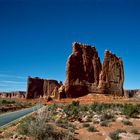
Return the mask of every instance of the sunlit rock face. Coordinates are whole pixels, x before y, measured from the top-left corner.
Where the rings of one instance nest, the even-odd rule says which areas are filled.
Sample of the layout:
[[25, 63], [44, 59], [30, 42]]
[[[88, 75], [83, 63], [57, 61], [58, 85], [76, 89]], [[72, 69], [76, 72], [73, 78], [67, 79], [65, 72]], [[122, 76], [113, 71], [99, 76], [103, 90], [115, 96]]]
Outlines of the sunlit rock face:
[[106, 50], [104, 54], [104, 60], [102, 66], [102, 70], [99, 77], [100, 77], [99, 79], [99, 83], [98, 87], [102, 93], [107, 94], [119, 95], [123, 95], [124, 94], [123, 89], [124, 75], [123, 64], [121, 58], [115, 57], [117, 56], [113, 54], [107, 50]]
[[55, 80], [51, 80], [36, 78], [28, 77], [27, 89], [26, 94], [26, 98], [29, 99], [37, 98], [47, 96], [53, 96], [53, 93], [54, 95], [54, 96], [58, 96], [59, 95], [55, 95], [58, 94], [55, 92], [55, 94], [52, 92], [54, 92], [54, 89], [56, 89], [60, 87], [60, 84]]
[[101, 71], [101, 65], [99, 57], [95, 47], [92, 47], [90, 46], [77, 43], [73, 43], [72, 48], [72, 53], [69, 57], [66, 66], [66, 76], [65, 87], [65, 91], [68, 97], [78, 97], [87, 94], [88, 92], [92, 92], [94, 88], [96, 91], [99, 81], [99, 75]]
[[105, 51], [104, 59], [103, 64], [101, 64], [100, 59], [97, 52], [95, 47], [92, 47], [88, 45], [77, 43], [73, 43], [72, 48], [72, 53], [69, 57], [66, 64], [66, 78], [64, 86], [65, 86], [65, 92], [67, 97], [73, 97], [71, 98], [79, 97], [85, 95], [89, 93], [96, 93], [111, 94], [122, 95], [123, 93], [123, 86], [124, 76], [122, 60], [113, 54], [108, 51]]

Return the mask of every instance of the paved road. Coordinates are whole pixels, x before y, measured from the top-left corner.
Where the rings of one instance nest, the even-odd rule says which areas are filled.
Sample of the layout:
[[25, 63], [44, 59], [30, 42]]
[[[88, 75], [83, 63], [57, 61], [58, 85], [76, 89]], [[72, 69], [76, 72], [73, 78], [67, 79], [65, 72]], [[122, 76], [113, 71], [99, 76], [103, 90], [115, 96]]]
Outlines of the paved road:
[[0, 127], [1, 127], [15, 120], [28, 114], [42, 107], [41, 105], [38, 105], [34, 106], [30, 108], [19, 110], [20, 111], [11, 112], [4, 114], [0, 115]]

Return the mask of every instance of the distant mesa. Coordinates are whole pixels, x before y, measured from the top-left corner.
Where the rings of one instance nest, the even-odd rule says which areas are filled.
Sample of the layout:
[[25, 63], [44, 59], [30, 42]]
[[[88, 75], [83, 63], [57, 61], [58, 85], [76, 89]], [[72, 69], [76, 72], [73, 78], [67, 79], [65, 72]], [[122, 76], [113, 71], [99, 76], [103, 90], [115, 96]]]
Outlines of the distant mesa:
[[139, 98], [140, 100], [140, 89], [135, 89], [133, 90], [124, 90], [124, 96], [130, 98]]
[[0, 98], [25, 98], [25, 91], [15, 91], [11, 92], [1, 92], [0, 94]]
[[57, 97], [58, 93], [56, 92], [58, 92], [58, 88], [60, 87], [62, 83], [60, 82], [59, 84], [58, 81], [54, 80], [41, 79], [37, 77], [33, 78], [32, 77], [28, 77], [27, 87], [26, 98], [29, 99], [37, 98], [41, 97], [44, 98], [50, 96], [54, 96], [54, 98], [59, 98]]
[[123, 96], [124, 94], [123, 86], [124, 80], [124, 76], [123, 63], [121, 59], [107, 50], [105, 50], [103, 64], [101, 64], [100, 59], [98, 55], [98, 53], [95, 47], [91, 47], [90, 45], [81, 44], [81, 43], [74, 42], [72, 45], [72, 52], [67, 61], [66, 66], [66, 77], [64, 85], [61, 84], [63, 83], [59, 83], [55, 80], [50, 80], [37, 78], [33, 78], [29, 77], [28, 80], [26, 96], [27, 99], [42, 97], [44, 97], [43, 98], [52, 96], [52, 97], [57, 99], [66, 98], [76, 98], [82, 96], [83, 96], [89, 93], [96, 94], [96, 93], [103, 94], [110, 94], [119, 96]]

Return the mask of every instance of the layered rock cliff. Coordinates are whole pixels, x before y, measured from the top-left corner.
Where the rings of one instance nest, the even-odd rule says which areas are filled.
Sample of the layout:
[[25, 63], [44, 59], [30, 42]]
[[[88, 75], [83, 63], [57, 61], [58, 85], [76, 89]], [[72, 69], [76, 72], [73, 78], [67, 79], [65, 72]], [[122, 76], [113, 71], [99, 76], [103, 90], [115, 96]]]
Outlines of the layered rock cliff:
[[101, 64], [100, 59], [97, 52], [95, 47], [90, 47], [92, 46], [77, 43], [73, 43], [72, 48], [72, 53], [69, 57], [66, 64], [66, 78], [64, 86], [65, 86], [65, 92], [67, 97], [73, 97], [71, 98], [82, 96], [89, 93], [101, 93], [106, 94], [123, 95], [123, 85], [124, 79], [123, 64], [121, 58], [115, 57], [117, 56], [108, 51], [105, 51], [104, 59], [103, 64]]
[[35, 77], [37, 78], [28, 77], [27, 88], [26, 94], [26, 98], [29, 99], [41, 97], [50, 96], [59, 96], [57, 95], [56, 94], [57, 90], [55, 93], [54, 89], [56, 89], [60, 87], [60, 84], [55, 80], [39, 79], [41, 78]]
[[1, 92], [0, 94], [0, 98], [25, 98], [25, 92], [23, 91], [14, 91], [12, 92]]
[[73, 43], [73, 46], [72, 53], [69, 57], [66, 66], [66, 76], [65, 87], [65, 91], [67, 95], [67, 97], [78, 97], [87, 94], [87, 92], [91, 92], [90, 90], [93, 88], [97, 88], [99, 81], [99, 75], [101, 71], [101, 65], [99, 57], [95, 47], [89, 47], [91, 46], [75, 43]]
[[102, 93], [107, 94], [122, 95], [124, 94], [123, 89], [124, 76], [123, 65], [121, 58], [116, 57], [116, 56], [117, 55], [113, 54], [107, 50], [106, 50], [104, 54], [104, 60], [102, 65], [102, 69], [100, 75], [99, 83], [98, 87]]

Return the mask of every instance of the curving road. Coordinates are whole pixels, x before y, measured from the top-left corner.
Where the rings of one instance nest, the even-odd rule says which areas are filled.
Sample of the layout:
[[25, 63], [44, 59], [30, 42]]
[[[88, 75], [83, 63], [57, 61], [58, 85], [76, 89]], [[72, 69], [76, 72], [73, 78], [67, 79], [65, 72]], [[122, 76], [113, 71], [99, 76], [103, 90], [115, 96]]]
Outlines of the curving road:
[[43, 106], [41, 105], [37, 105], [35, 106], [34, 106], [30, 108], [19, 110], [20, 111], [11, 112], [4, 114], [0, 115], [0, 128], [5, 125], [20, 118], [21, 117], [22, 117], [28, 114], [37, 110]]

